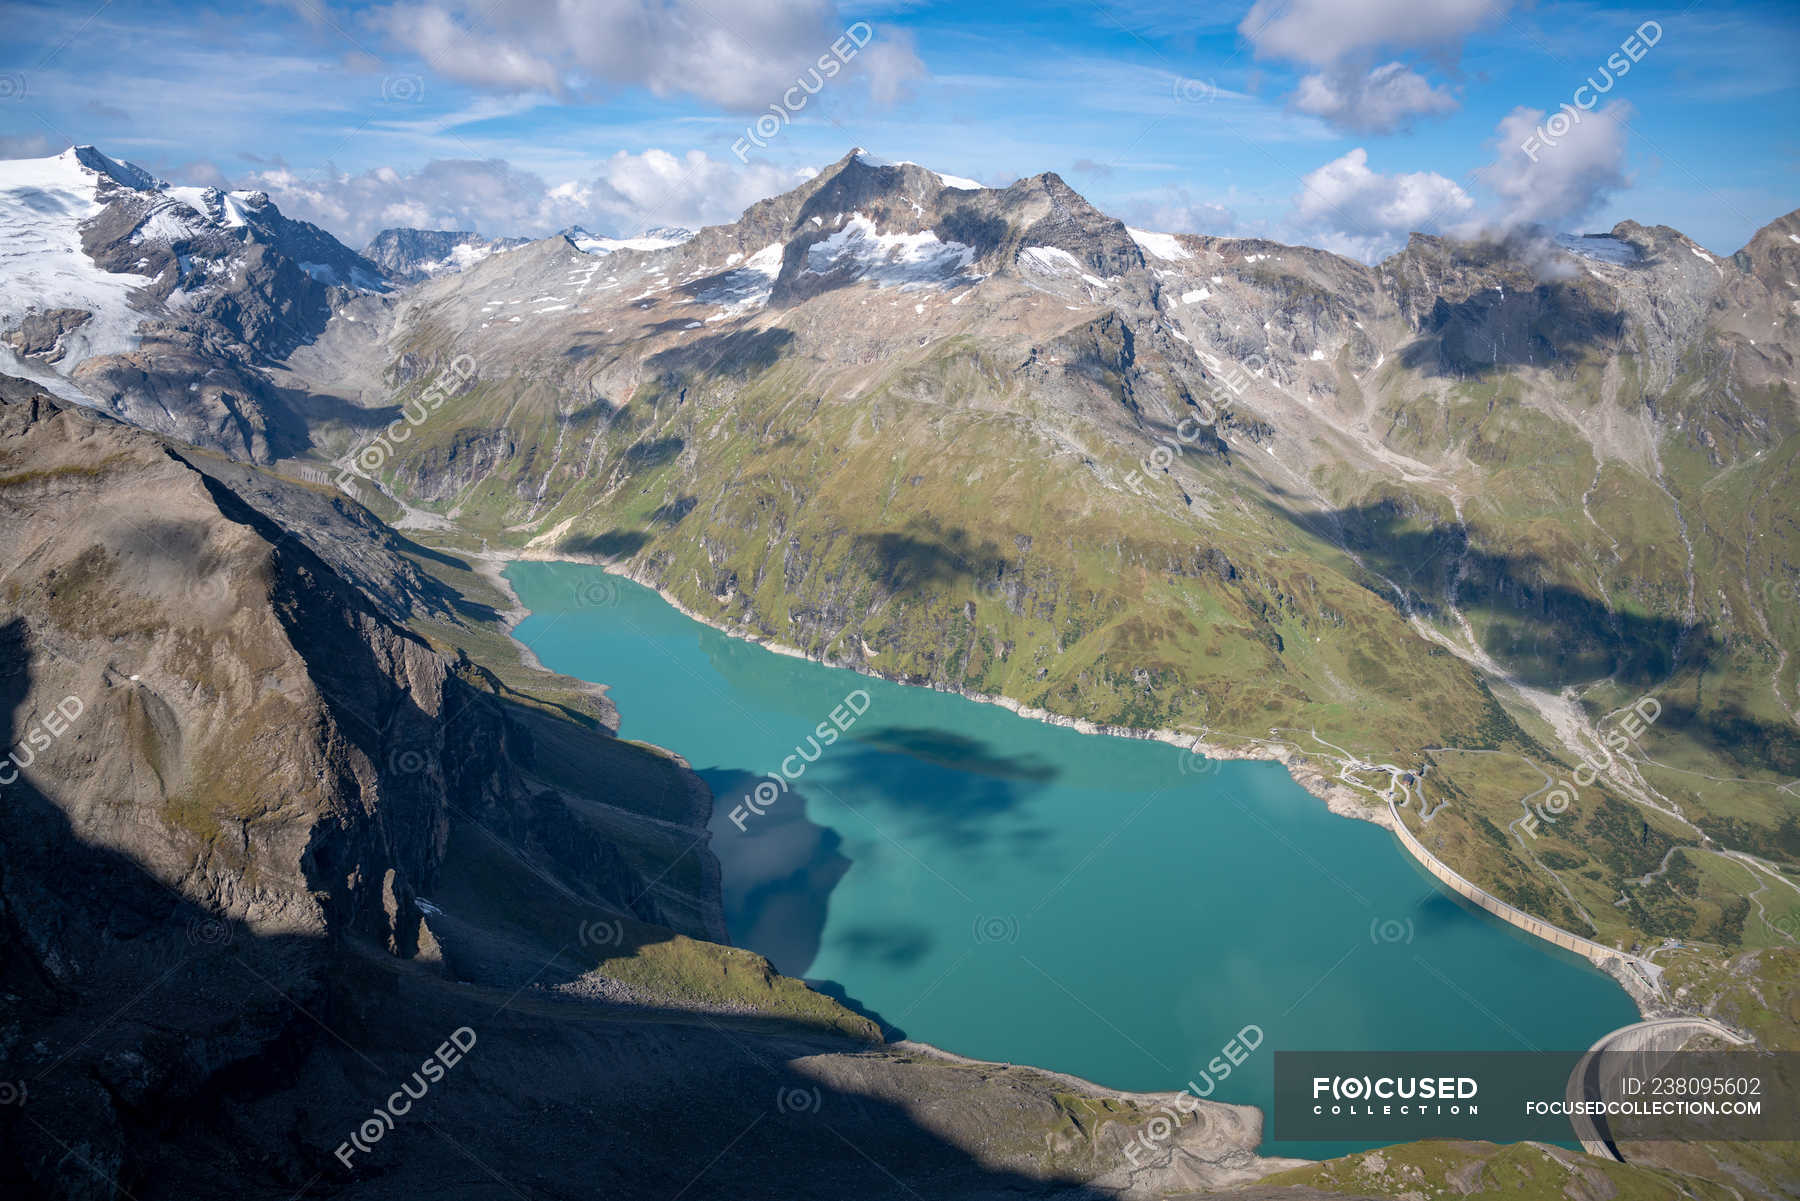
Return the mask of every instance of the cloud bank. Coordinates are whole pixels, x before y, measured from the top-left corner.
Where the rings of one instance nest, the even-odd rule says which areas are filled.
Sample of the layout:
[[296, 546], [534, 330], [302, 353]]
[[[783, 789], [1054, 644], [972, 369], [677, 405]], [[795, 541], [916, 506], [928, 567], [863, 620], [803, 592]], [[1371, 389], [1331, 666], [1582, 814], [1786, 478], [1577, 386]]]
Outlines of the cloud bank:
[[1370, 168], [1368, 150], [1359, 147], [1307, 174], [1293, 200], [1290, 223], [1297, 236], [1364, 261], [1373, 261], [1400, 247], [1411, 232], [1438, 233], [1460, 238], [1502, 237], [1543, 227], [1569, 233], [1629, 184], [1626, 165], [1631, 107], [1621, 101], [1571, 119], [1520, 106], [1499, 122], [1490, 144], [1495, 158], [1469, 175], [1481, 198], [1452, 179], [1430, 171], [1385, 175]]
[[362, 246], [379, 230], [390, 227], [469, 230], [488, 236], [547, 236], [575, 224], [603, 234], [633, 234], [657, 225], [699, 226], [733, 220], [755, 200], [792, 188], [811, 172], [759, 164], [744, 168], [692, 149], [681, 156], [654, 148], [637, 155], [621, 151], [604, 160], [593, 177], [553, 183], [501, 160], [436, 160], [411, 173], [383, 167], [353, 174], [331, 172], [298, 174], [281, 165], [254, 172], [237, 185], [268, 192], [285, 214], [321, 225], [352, 246]]
[[[833, 0], [734, 0], [730, 5], [681, 0], [455, 0], [438, 4], [397, 3], [372, 10], [366, 20], [395, 44], [419, 56], [432, 71], [470, 86], [512, 92], [540, 91], [559, 96], [589, 91], [595, 86], [642, 86], [661, 98], [684, 93], [734, 111], [755, 111], [771, 104], [857, 20], [841, 13]], [[877, 101], [888, 104], [925, 71], [908, 34], [880, 26], [853, 66]]]
[[1294, 221], [1304, 234], [1317, 240], [1324, 248], [1369, 262], [1399, 247], [1411, 232], [1449, 232], [1462, 226], [1475, 210], [1475, 201], [1457, 182], [1431, 171], [1384, 175], [1368, 167], [1368, 152], [1359, 147], [1305, 175], [1294, 199]]
[[[1543, 110], [1519, 107], [1500, 122], [1493, 143], [1496, 160], [1475, 172], [1476, 179], [1500, 199], [1493, 223], [1503, 228], [1574, 221], [1587, 217], [1629, 182], [1624, 168], [1631, 106], [1615, 101], [1595, 111], [1581, 114], [1559, 137], [1549, 132], [1553, 127]], [[1554, 115], [1567, 122], [1565, 113]]]

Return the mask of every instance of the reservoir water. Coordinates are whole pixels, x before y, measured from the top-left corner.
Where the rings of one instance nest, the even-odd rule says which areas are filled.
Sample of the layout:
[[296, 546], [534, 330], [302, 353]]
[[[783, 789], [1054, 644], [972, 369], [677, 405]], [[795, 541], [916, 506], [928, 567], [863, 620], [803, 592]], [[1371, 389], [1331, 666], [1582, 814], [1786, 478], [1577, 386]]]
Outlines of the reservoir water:
[[[624, 736], [671, 748], [691, 761], [716, 794], [712, 847], [720, 858], [731, 939], [908, 1036], [976, 1058], [1038, 1065], [1128, 1090], [1178, 1089], [1191, 1080], [1220, 1100], [1269, 1106], [1274, 1050], [1580, 1049], [1639, 1016], [1622, 989], [1588, 964], [1472, 909], [1424, 875], [1383, 828], [1333, 815], [1273, 762], [1207, 762], [1163, 743], [1080, 734], [956, 696], [872, 679], [736, 641], [679, 613], [653, 591], [582, 564], [514, 563], [506, 572], [530, 614], [515, 633], [553, 670], [610, 686]], [[1201, 1075], [1246, 1026], [1260, 1028], [1261, 1044], [1226, 1080]], [[1346, 1147], [1264, 1142], [1267, 1153], [1334, 1155]]]

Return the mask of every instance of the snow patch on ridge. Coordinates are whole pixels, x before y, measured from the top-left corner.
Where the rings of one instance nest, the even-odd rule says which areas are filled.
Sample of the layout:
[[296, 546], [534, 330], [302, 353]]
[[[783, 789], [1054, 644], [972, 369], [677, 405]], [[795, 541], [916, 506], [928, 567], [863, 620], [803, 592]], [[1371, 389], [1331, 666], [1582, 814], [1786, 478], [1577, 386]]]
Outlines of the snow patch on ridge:
[[[770, 297], [773, 285], [781, 270], [785, 248], [784, 244], [777, 242], [764, 247], [737, 266], [714, 277], [694, 295], [696, 302], [721, 306], [723, 311], [706, 319], [715, 321], [763, 307]], [[728, 264], [736, 263], [741, 256], [734, 254], [727, 260]]]
[[621, 250], [646, 251], [665, 249], [682, 244], [694, 236], [692, 232], [684, 229], [659, 228], [634, 238], [616, 239], [596, 236], [576, 226], [568, 235], [569, 242], [584, 253], [595, 255], [607, 255]]
[[906, 166], [914, 166], [926, 171], [936, 177], [945, 187], [963, 190], [986, 190], [985, 186], [974, 180], [964, 177], [945, 174], [908, 160], [891, 161], [880, 158], [859, 147], [853, 153], [853, 159], [862, 165], [875, 168]]
[[947, 188], [963, 190], [986, 190], [986, 186], [972, 179], [932, 171]]
[[1603, 262], [1626, 265], [1638, 262], [1640, 257], [1636, 248], [1630, 243], [1605, 235], [1578, 236], [1567, 234], [1556, 234], [1554, 240], [1558, 246], [1581, 257]]
[[164, 187], [163, 192], [208, 220], [218, 220], [232, 229], [248, 224], [246, 212], [249, 207], [260, 207], [264, 197], [259, 193], [248, 191], [224, 192], [219, 189], [189, 186]]
[[444, 259], [422, 268], [429, 276], [443, 272], [461, 272], [497, 252], [496, 246], [491, 244], [463, 244], [455, 246]]
[[166, 204], [154, 209], [132, 236], [132, 241], [137, 244], [147, 241], [171, 243], [194, 236], [205, 228], [204, 224], [190, 208], [181, 204]]
[[880, 286], [892, 286], [908, 290], [946, 282], [959, 276], [975, 259], [975, 248], [958, 242], [941, 240], [930, 230], [912, 234], [881, 234], [873, 221], [859, 212], [852, 214], [842, 229], [808, 248], [804, 270], [813, 274], [847, 273]]
[[1167, 261], [1178, 261], [1191, 259], [1190, 253], [1180, 245], [1176, 237], [1170, 234], [1151, 232], [1127, 227], [1127, 232], [1140, 248], [1154, 257]]
[[1042, 246], [1024, 247], [1019, 253], [1018, 258], [1021, 263], [1040, 273], [1055, 276], [1076, 275], [1092, 286], [1103, 289], [1110, 286], [1108, 282], [1088, 272], [1084, 264], [1071, 253], [1061, 248]]

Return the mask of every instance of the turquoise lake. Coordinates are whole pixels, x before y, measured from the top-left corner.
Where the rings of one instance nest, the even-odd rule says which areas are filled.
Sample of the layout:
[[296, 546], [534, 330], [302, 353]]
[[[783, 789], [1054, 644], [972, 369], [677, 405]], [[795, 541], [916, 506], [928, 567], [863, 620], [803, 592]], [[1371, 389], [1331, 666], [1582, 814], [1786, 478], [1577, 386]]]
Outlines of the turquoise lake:
[[[1454, 898], [1416, 867], [1385, 829], [1332, 815], [1273, 762], [1204, 763], [1168, 744], [1081, 734], [948, 694], [881, 681], [767, 651], [687, 619], [650, 590], [582, 564], [514, 563], [506, 572], [531, 615], [515, 632], [551, 669], [608, 686], [621, 714], [621, 735], [669, 747], [687, 758], [716, 792], [712, 846], [723, 866], [725, 910], [732, 940], [908, 1036], [975, 1058], [1039, 1065], [1128, 1090], [1178, 1089], [1199, 1075], [1242, 1028], [1259, 1026], [1263, 1042], [1210, 1098], [1268, 1107], [1275, 1050], [1578, 1050], [1639, 1016], [1622, 989], [1582, 960], [1525, 936]], [[1268, 1142], [1265, 1152], [1322, 1155], [1348, 1148]], [[743, 806], [760, 780], [775, 798], [760, 816]], [[800, 772], [785, 795], [770, 781], [785, 760]]]

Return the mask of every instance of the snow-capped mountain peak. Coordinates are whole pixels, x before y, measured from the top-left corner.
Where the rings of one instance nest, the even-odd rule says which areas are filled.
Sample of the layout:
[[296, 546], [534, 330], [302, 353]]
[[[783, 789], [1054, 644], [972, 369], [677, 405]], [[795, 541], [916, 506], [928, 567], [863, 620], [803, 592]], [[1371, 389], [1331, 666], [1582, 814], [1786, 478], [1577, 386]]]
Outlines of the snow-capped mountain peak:
[[893, 167], [916, 167], [934, 176], [947, 188], [963, 190], [985, 190], [986, 186], [972, 179], [943, 173], [908, 160], [887, 160], [872, 154], [860, 146], [851, 151], [850, 158], [861, 165], [874, 168]]
[[105, 177], [122, 186], [139, 191], [159, 190], [168, 187], [166, 183], [133, 164], [111, 158], [90, 145], [69, 148], [55, 157], [58, 162]]
[[[111, 160], [91, 147], [79, 147], [45, 158], [0, 161], [0, 228], [7, 230], [7, 247], [0, 259], [0, 368], [50, 381], [57, 375], [46, 366], [35, 369], [15, 356], [15, 350], [44, 364], [62, 363], [69, 369], [90, 356], [121, 353], [137, 346], [136, 329], [143, 316], [130, 306], [131, 293], [152, 282], [146, 274], [106, 271], [85, 252], [81, 227], [103, 213], [102, 184], [134, 188], [157, 182], [140, 170]], [[53, 389], [72, 399], [86, 399], [67, 385]]]
[[[268, 454], [262, 415], [254, 410], [263, 366], [317, 336], [333, 310], [355, 292], [384, 291], [388, 285], [380, 270], [315, 226], [285, 217], [265, 193], [174, 186], [88, 145], [43, 158], [0, 161], [0, 342], [0, 372], [31, 378], [63, 399], [85, 404], [103, 403], [121, 416], [198, 441], [221, 430], [242, 431], [245, 444], [227, 448], [256, 458]], [[206, 379], [194, 389], [173, 380]], [[222, 398], [214, 410], [210, 388]]]

